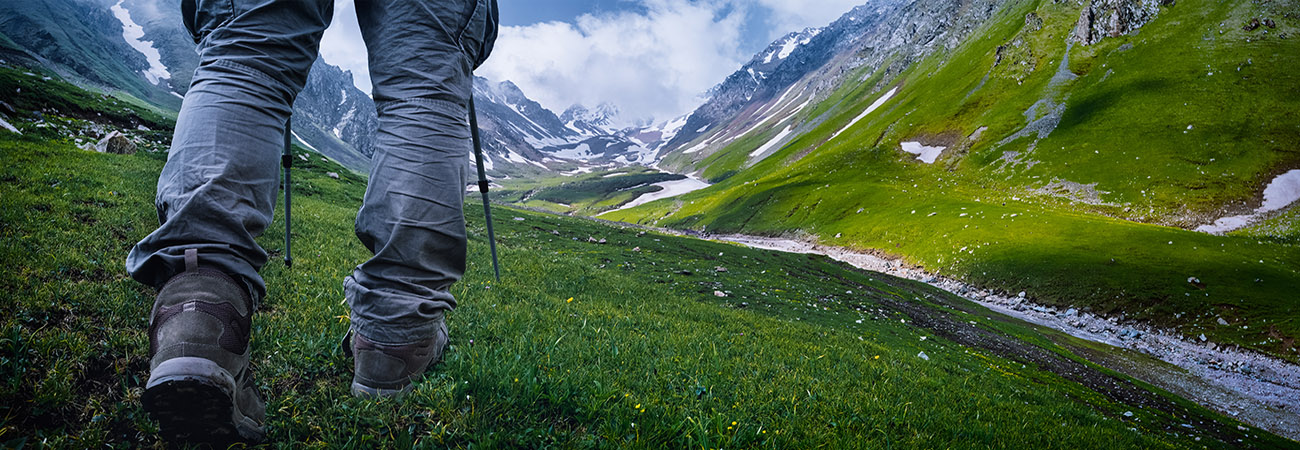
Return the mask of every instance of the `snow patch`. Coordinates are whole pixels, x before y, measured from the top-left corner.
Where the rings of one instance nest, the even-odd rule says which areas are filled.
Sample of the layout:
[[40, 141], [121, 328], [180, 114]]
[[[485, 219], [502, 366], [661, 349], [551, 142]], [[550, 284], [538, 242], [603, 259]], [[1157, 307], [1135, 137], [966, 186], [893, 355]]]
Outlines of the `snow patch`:
[[791, 39], [783, 44], [783, 46], [777, 56], [778, 59], [784, 59], [788, 57], [791, 53], [801, 45], [808, 41], [803, 40]]
[[170, 91], [169, 93], [174, 96], [178, 98], [183, 100], [184, 98], [185, 97], [181, 94], [173, 91]]
[[[494, 170], [494, 163], [488, 154], [482, 154], [483, 159], [483, 163], [485, 170]], [[477, 165], [478, 162], [476, 158], [475, 154], [471, 153], [467, 156], [471, 165]]]
[[659, 191], [641, 195], [632, 201], [610, 212], [631, 208], [653, 201], [685, 194], [691, 192], [710, 186], [707, 182], [688, 176], [688, 178], [678, 180], [668, 181], [653, 184], [653, 186], [658, 186], [664, 189]]
[[0, 117], [0, 127], [17, 134], [23, 134], [19, 130], [4, 119], [4, 118]]
[[1287, 172], [1275, 178], [1266, 188], [1264, 192], [1264, 202], [1260, 209], [1263, 212], [1274, 211], [1284, 208], [1300, 199], [1300, 169]]
[[904, 152], [918, 155], [917, 159], [929, 164], [933, 164], [937, 158], [946, 147], [938, 146], [926, 146], [918, 142], [903, 142], [900, 144]]
[[587, 160], [595, 157], [589, 145], [585, 143], [581, 143], [577, 147], [570, 149], [565, 149], [552, 153], [556, 157], [564, 159], [577, 160]]
[[310, 149], [319, 153], [319, 150], [303, 139], [295, 131], [291, 131], [292, 136], [300, 143], [304, 146]]
[[170, 79], [170, 74], [165, 65], [163, 65], [159, 51], [153, 46], [152, 41], [146, 41], [142, 40], [145, 33], [142, 27], [137, 24], [131, 19], [130, 12], [122, 6], [124, 0], [121, 0], [110, 8], [115, 16], [123, 24], [123, 36], [126, 43], [146, 57], [150, 67], [142, 72], [151, 84], [158, 84], [160, 80]]
[[897, 87], [893, 88], [870, 105], [868, 107], [865, 111], [855, 118], [847, 125], [831, 136], [832, 140], [853, 126], [872, 112], [881, 106], [893, 96], [897, 92]]
[[684, 154], [689, 154], [697, 152], [702, 150], [707, 147], [708, 143], [706, 142], [702, 142], [682, 152]]
[[1295, 169], [1282, 174], [1272, 180], [1265, 189], [1263, 195], [1264, 199], [1262, 205], [1252, 213], [1221, 218], [1211, 224], [1199, 226], [1196, 231], [1214, 234], [1221, 234], [1242, 228], [1254, 222], [1265, 214], [1285, 208], [1300, 199], [1300, 169]]
[[790, 124], [787, 128], [780, 132], [762, 146], [751, 152], [748, 157], [752, 158], [764, 154], [780, 143], [783, 139], [793, 131], [794, 124]]
[[581, 167], [569, 172], [562, 172], [561, 175], [570, 177], [573, 176], [585, 173], [589, 173], [592, 172], [592, 169], [588, 167]]

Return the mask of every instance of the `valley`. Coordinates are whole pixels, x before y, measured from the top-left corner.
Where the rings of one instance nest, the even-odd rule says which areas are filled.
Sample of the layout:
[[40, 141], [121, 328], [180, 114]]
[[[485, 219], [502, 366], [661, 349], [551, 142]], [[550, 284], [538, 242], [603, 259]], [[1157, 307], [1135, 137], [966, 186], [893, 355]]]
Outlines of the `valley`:
[[[289, 445], [363, 447], [765, 447], [1296, 448], [1300, 433], [1300, 302], [1300, 5], [1295, 0], [1205, 1], [1133, 0], [875, 0], [854, 8], [827, 25], [784, 34], [703, 95], [697, 108], [679, 117], [644, 119], [609, 102], [549, 110], [512, 81], [476, 78], [473, 83], [504, 273], [492, 282], [485, 227], [476, 204], [470, 217], [470, 270], [452, 292], [464, 302], [452, 316], [453, 341], [445, 362], [423, 380], [409, 401], [368, 403], [346, 396], [350, 362], [335, 350], [348, 326], [339, 280], [367, 256], [351, 229], [365, 185], [378, 122], [373, 99], [354, 85], [354, 75], [319, 58], [294, 108], [294, 268], [272, 263], [263, 271], [273, 291], [255, 322], [254, 348], [273, 438]], [[195, 58], [176, 5], [150, 0], [39, 0], [38, 7], [0, 6], [0, 242], [11, 271], [0, 278], [16, 312], [0, 321], [0, 447], [157, 446], [156, 427], [139, 408], [149, 290], [132, 282], [120, 268], [126, 249], [156, 225], [151, 198]], [[283, 250], [283, 221], [258, 240], [274, 257]]]

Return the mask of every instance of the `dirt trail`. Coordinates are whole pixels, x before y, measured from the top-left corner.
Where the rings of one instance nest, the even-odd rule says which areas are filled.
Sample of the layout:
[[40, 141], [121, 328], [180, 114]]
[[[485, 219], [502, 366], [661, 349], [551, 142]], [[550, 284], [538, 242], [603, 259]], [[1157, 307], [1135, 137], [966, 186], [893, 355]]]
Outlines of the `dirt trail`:
[[[1212, 342], [1189, 340], [1172, 331], [1139, 326], [1120, 326], [1117, 320], [1068, 309], [1064, 311], [1033, 303], [1031, 293], [1009, 296], [999, 295], [870, 254], [787, 239], [737, 235], [715, 235], [706, 237], [764, 249], [824, 255], [863, 269], [923, 282], [950, 292], [1002, 314], [1061, 331], [1073, 336], [1118, 347], [1113, 351], [1100, 351], [1062, 344], [1099, 365], [1124, 373], [1247, 423], [1294, 440], [1300, 440], [1300, 366], [1256, 353], [1219, 347]], [[984, 330], [972, 327], [958, 327], [935, 315], [913, 310], [904, 303], [891, 306], [912, 316], [923, 326], [965, 345], [987, 349], [1005, 357], [1033, 362], [1115, 399], [1169, 411], [1178, 408], [1164, 400], [1136, 393], [1136, 387], [1041, 350], [1030, 352]], [[1214, 434], [1223, 431], [1211, 424], [1192, 424]]]

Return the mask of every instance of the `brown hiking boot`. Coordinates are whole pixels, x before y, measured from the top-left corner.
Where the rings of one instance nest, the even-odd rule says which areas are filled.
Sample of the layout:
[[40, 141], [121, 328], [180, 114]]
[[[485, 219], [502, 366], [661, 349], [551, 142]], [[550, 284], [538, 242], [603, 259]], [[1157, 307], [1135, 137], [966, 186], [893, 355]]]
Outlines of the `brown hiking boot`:
[[219, 270], [197, 267], [197, 251], [192, 249], [185, 252], [186, 270], [168, 281], [160, 291], [154, 304], [149, 331], [151, 359], [151, 373], [142, 397], [143, 406], [159, 424], [165, 441], [215, 444], [222, 446], [241, 441], [259, 441], [263, 439], [264, 402], [252, 380], [249, 364], [252, 302], [244, 286]]
[[344, 351], [354, 358], [354, 377], [351, 386], [351, 391], [354, 396], [363, 398], [394, 397], [407, 393], [413, 388], [412, 382], [425, 372], [428, 367], [440, 360], [448, 340], [447, 328], [444, 321], [439, 320], [434, 337], [416, 343], [401, 345], [393, 345], [376, 343], [357, 333], [349, 332], [344, 343]]

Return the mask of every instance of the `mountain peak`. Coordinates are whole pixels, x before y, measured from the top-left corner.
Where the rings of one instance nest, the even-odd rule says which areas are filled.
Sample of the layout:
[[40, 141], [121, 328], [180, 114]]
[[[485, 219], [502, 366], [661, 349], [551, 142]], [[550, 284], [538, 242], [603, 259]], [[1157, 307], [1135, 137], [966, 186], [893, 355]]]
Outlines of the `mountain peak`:
[[571, 128], [583, 133], [594, 134], [611, 134], [619, 128], [617, 124], [619, 119], [620, 111], [618, 107], [608, 102], [602, 102], [592, 110], [581, 104], [575, 104], [566, 109], [560, 116], [561, 121]]

